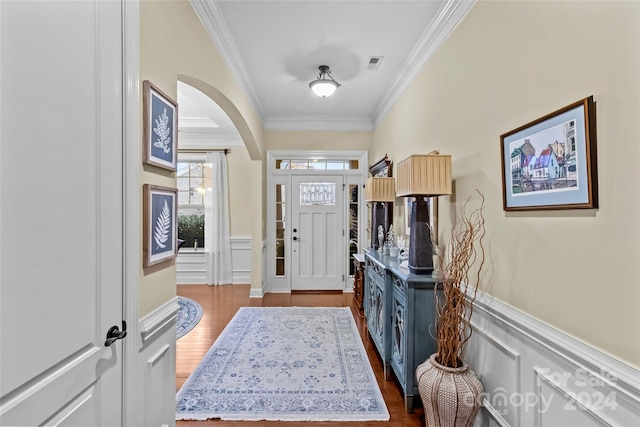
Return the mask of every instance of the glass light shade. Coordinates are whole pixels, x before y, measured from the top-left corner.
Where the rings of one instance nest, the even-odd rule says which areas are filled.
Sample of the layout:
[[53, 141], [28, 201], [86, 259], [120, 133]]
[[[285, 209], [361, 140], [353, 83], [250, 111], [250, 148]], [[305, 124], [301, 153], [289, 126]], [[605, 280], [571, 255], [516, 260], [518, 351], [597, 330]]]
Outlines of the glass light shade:
[[327, 79], [319, 79], [310, 83], [309, 86], [314, 93], [318, 96], [322, 97], [326, 97], [330, 96], [335, 92], [339, 85], [338, 83], [333, 80]]
[[425, 155], [412, 155], [399, 163], [397, 167], [397, 196], [430, 196], [447, 195], [452, 194], [451, 163], [451, 155], [430, 154]]
[[391, 177], [369, 177], [365, 187], [365, 196], [367, 201], [388, 202], [395, 202], [395, 178]]

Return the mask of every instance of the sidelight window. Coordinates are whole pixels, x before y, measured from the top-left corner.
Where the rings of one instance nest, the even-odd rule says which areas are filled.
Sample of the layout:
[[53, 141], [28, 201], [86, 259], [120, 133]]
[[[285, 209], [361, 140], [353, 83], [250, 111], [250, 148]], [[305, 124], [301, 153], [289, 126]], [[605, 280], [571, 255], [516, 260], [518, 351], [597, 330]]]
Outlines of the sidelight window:
[[285, 233], [286, 229], [285, 214], [285, 194], [286, 186], [282, 184], [276, 184], [276, 191], [275, 215], [276, 223], [276, 237], [275, 241], [276, 249], [275, 253], [276, 255], [275, 261], [276, 265], [275, 272], [275, 276], [285, 276], [286, 271], [285, 266], [286, 255], [285, 248]]
[[354, 276], [354, 264], [352, 261], [352, 255], [358, 252], [358, 231], [359, 227], [358, 204], [358, 185], [349, 185], [348, 200], [348, 230], [349, 234], [347, 255], [348, 253], [347, 265], [349, 265], [349, 276]]

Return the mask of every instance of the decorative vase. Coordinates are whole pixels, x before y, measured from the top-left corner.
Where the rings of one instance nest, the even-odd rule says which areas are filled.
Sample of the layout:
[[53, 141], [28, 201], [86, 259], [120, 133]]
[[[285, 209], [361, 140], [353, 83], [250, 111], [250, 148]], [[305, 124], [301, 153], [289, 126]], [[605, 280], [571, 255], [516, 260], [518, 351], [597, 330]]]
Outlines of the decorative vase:
[[474, 372], [470, 371], [467, 364], [463, 362], [463, 366], [458, 368], [450, 368], [436, 362], [437, 352], [417, 367], [416, 372], [420, 396], [424, 407], [426, 427], [453, 427], [472, 426], [481, 405], [481, 398], [484, 388]]

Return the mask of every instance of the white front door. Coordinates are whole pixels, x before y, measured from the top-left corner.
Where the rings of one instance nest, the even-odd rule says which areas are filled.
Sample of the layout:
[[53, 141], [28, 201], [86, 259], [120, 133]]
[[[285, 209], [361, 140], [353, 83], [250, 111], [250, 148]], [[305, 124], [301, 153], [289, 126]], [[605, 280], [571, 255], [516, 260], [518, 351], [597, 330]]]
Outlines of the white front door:
[[340, 290], [344, 288], [344, 243], [344, 201], [343, 176], [293, 175], [292, 180], [292, 217], [291, 228], [292, 290]]
[[122, 2], [95, 0], [50, 2], [0, 1], [0, 38], [2, 42], [0, 84], [1, 103], [0, 112], [1, 145], [0, 150], [0, 425], [30, 425], [116, 426], [122, 424], [122, 339], [105, 346], [107, 330], [113, 325], [122, 330], [123, 254], [123, 154]]

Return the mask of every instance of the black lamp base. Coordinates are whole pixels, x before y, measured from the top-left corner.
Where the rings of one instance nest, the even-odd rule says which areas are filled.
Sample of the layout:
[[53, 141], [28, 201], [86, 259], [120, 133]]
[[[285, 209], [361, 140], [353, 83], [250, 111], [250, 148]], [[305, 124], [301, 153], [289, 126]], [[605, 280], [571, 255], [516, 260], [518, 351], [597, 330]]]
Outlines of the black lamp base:
[[[371, 242], [371, 248], [375, 250], [379, 250], [378, 230], [378, 226], [382, 225], [384, 229], [384, 204], [381, 202], [372, 202], [372, 219]], [[384, 230], [386, 234], [386, 230]]]
[[372, 218], [371, 241], [371, 249], [380, 250], [378, 236], [378, 226], [382, 224], [385, 240], [391, 224], [393, 212], [393, 202], [372, 202]]
[[431, 228], [429, 222], [429, 202], [423, 197], [418, 196], [412, 204], [411, 211], [411, 220], [410, 225], [411, 229], [409, 247], [408, 266], [411, 273], [418, 275], [432, 274], [434, 269], [433, 260], [433, 246], [431, 238]]

